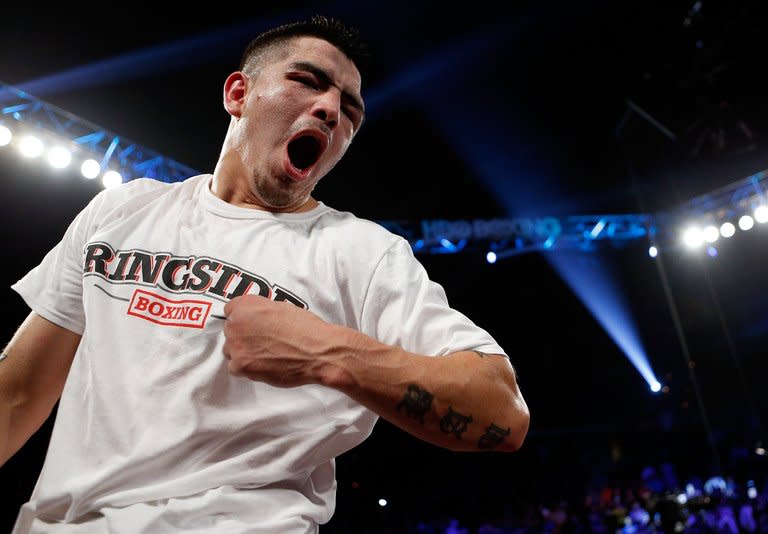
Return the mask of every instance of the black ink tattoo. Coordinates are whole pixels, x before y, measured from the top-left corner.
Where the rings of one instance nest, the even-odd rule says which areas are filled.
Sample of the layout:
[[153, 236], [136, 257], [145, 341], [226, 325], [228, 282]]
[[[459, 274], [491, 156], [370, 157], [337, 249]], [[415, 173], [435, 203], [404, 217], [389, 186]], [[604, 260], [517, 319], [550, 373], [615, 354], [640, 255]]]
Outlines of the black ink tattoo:
[[[479, 357], [484, 358], [492, 355], [476, 350], [471, 351], [474, 352], [479, 356]], [[508, 355], [504, 354], [499, 354], [499, 356], [501, 356], [511, 361]]]
[[398, 413], [404, 407], [406, 415], [417, 420], [424, 424], [423, 416], [430, 410], [433, 398], [432, 394], [425, 390], [420, 388], [415, 384], [410, 384], [406, 393], [397, 406]]
[[486, 433], [481, 436], [478, 442], [478, 448], [483, 449], [494, 449], [504, 438], [510, 434], [511, 428], [505, 430], [492, 423], [486, 429]]
[[0, 353], [0, 361], [1, 361], [5, 360], [8, 356], [5, 352], [1, 352], [3, 353]]
[[467, 425], [473, 421], [472, 416], [466, 416], [455, 411], [449, 406], [447, 414], [440, 419], [440, 428], [443, 433], [453, 433], [457, 439], [461, 439], [461, 434], [467, 430]]

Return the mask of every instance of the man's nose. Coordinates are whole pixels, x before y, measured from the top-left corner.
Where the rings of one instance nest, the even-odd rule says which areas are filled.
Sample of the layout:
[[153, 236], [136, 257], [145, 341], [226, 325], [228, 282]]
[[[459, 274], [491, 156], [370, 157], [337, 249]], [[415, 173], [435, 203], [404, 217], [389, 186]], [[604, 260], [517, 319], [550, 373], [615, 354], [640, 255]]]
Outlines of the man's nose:
[[330, 90], [323, 93], [316, 102], [313, 108], [312, 115], [321, 120], [327, 125], [329, 129], [333, 130], [338, 123], [341, 109], [340, 95], [335, 91]]

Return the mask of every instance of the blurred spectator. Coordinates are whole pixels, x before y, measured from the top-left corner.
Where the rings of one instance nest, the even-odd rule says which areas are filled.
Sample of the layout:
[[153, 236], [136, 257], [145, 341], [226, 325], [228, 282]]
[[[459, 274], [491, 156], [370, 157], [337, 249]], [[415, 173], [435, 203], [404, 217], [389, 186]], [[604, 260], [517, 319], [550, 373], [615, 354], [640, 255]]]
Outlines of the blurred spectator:
[[468, 529], [461, 526], [459, 519], [451, 519], [447, 527], [444, 531], [444, 534], [469, 534]]
[[739, 509], [739, 524], [742, 532], [749, 533], [757, 532], [757, 526], [752, 505], [750, 502], [744, 502]]
[[695, 476], [678, 477], [673, 464], [665, 463], [658, 467], [650, 465], [638, 467], [638, 474], [624, 484], [618, 484], [618, 477], [592, 478], [593, 487], [582, 488], [579, 493], [557, 496], [555, 486], [545, 495], [530, 494], [527, 502], [517, 501], [496, 509], [492, 516], [479, 520], [476, 512], [468, 517], [456, 517], [436, 523], [423, 522], [407, 531], [420, 534], [710, 534], [745, 534], [768, 533], [768, 473], [755, 468], [740, 471], [741, 476], [719, 475], [702, 478]]

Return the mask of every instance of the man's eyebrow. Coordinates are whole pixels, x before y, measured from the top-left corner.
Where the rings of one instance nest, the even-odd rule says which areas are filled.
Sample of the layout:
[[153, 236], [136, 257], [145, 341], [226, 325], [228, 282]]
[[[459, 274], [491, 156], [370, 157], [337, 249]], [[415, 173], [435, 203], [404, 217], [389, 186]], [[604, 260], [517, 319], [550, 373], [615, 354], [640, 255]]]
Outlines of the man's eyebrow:
[[315, 64], [308, 62], [295, 62], [290, 65], [291, 70], [299, 70], [309, 72], [318, 78], [322, 83], [336, 87], [341, 90], [342, 99], [350, 104], [357, 109], [363, 114], [365, 113], [365, 109], [361, 100], [351, 93], [340, 88], [334, 83], [327, 72]]

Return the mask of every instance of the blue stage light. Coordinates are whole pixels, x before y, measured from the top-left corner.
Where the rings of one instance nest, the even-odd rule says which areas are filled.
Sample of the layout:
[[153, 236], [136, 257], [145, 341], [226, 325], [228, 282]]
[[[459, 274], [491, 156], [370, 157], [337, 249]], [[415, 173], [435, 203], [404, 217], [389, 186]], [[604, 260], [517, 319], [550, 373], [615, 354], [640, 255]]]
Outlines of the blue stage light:
[[654, 387], [661, 389], [661, 385], [654, 374], [629, 312], [629, 308], [623, 297], [623, 293], [608, 269], [598, 261], [583, 262], [574, 260], [570, 255], [562, 253], [549, 257], [550, 262], [562, 278], [580, 299], [645, 380], [650, 388], [655, 391]]
[[446, 238], [442, 238], [441, 240], [440, 238], [440, 243], [443, 247], [449, 251], [453, 252], [457, 251], [457, 246]]

